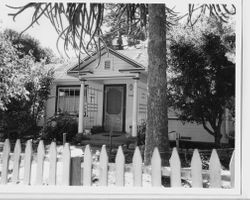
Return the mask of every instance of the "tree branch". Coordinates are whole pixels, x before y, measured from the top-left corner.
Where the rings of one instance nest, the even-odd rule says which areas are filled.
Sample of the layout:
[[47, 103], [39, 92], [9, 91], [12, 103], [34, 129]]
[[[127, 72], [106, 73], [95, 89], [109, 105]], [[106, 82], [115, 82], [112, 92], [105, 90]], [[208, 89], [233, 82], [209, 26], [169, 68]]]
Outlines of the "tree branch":
[[204, 128], [207, 132], [213, 136], [215, 136], [215, 133], [207, 127], [206, 123], [204, 118], [202, 116], [202, 123]]

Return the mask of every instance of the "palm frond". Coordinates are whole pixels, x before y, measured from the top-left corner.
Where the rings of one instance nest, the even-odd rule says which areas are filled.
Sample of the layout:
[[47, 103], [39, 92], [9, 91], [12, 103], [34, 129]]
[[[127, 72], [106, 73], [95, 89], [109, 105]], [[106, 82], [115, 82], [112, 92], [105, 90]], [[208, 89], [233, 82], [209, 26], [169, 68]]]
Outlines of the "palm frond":
[[[86, 3], [69, 3], [65, 4], [61, 3], [30, 3], [20, 7], [7, 6], [10, 8], [17, 10], [17, 12], [9, 14], [15, 21], [15, 18], [26, 10], [31, 8], [35, 10], [34, 11], [29, 25], [22, 33], [38, 22], [41, 17], [43, 16], [47, 17], [59, 35], [57, 42], [57, 47], [59, 51], [58, 44], [61, 38], [64, 40], [64, 51], [67, 56], [67, 50], [69, 47], [69, 45], [78, 50], [83, 51], [87, 54], [94, 49], [99, 49], [99, 42], [97, 42], [97, 38], [99, 38], [100, 30], [103, 20], [103, 16], [104, 4], [90, 4], [89, 9], [87, 9]], [[88, 40], [87, 45], [82, 40]]]

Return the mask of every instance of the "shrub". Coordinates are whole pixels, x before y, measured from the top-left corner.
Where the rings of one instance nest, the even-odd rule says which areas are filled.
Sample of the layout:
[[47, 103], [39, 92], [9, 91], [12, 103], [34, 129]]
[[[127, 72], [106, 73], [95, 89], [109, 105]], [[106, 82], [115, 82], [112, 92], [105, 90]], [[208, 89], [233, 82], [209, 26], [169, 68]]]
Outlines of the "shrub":
[[[46, 54], [47, 50], [40, 48], [39, 43], [34, 39], [28, 36], [22, 37], [16, 32], [12, 30], [7, 30], [0, 33], [0, 88], [1, 92], [0, 99], [0, 123], [4, 125], [5, 136], [11, 138], [15, 139], [30, 135], [36, 137], [39, 132], [38, 121], [43, 117], [45, 105], [50, 93], [50, 87], [53, 80], [54, 70], [45, 66], [46, 61], [45, 60], [47, 55], [53, 54], [50, 52]], [[39, 50], [39, 52], [33, 52], [34, 49]], [[35, 56], [39, 55], [39, 59]]]
[[25, 135], [29, 135], [30, 134], [35, 136], [39, 133], [35, 131], [39, 129], [37, 122], [42, 118], [44, 114], [45, 104], [49, 96], [50, 92], [50, 87], [52, 83], [54, 71], [51, 69], [47, 70], [43, 64], [31, 62], [31, 63], [25, 70], [25, 74], [26, 78], [24, 82], [24, 88], [27, 92], [26, 97], [14, 98], [9, 98], [9, 102], [5, 106], [6, 109], [3, 112], [3, 120], [6, 125], [5, 130], [8, 134], [8, 136], [15, 138], [21, 138]]
[[46, 141], [51, 141], [55, 140], [61, 142], [63, 141], [63, 133], [67, 133], [66, 137], [66, 141], [69, 142], [73, 141], [73, 140], [76, 135], [78, 131], [78, 123], [76, 117], [74, 117], [66, 113], [62, 113], [64, 114], [57, 115], [50, 118], [45, 126], [42, 131], [42, 139]]

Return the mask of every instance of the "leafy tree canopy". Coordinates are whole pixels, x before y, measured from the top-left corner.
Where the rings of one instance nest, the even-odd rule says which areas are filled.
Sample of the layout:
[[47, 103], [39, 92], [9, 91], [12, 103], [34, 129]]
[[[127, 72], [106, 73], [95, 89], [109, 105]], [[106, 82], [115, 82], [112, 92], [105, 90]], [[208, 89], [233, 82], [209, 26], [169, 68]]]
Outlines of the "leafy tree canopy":
[[2, 33], [0, 33], [0, 95], [0, 110], [5, 110], [6, 108], [6, 104], [10, 103], [11, 99], [14, 98], [18, 99], [19, 98], [28, 98], [28, 93], [24, 86], [25, 81], [27, 78], [25, 71], [28, 67], [30, 64], [31, 66], [32, 59], [28, 56], [24, 56], [23, 58], [19, 59], [19, 53], [13, 46], [10, 41], [6, 39]]
[[50, 63], [55, 62], [55, 56], [53, 52], [50, 48], [45, 48], [41, 47], [40, 42], [36, 39], [27, 34], [25, 34], [19, 35], [21, 34], [16, 31], [11, 29], [5, 29], [3, 35], [4, 33], [5, 38], [9, 40], [20, 53], [19, 56], [21, 58], [25, 56], [26, 55], [32, 55], [35, 59], [36, 62], [39, 62], [43, 60], [45, 61], [45, 64], [49, 64]]
[[[43, 60], [43, 53], [49, 51], [41, 49], [39, 42], [27, 35], [23, 40], [19, 38], [19, 34], [17, 32], [10, 30], [6, 30], [4, 33], [0, 32], [0, 105], [1, 123], [4, 124], [5, 131], [9, 131], [10, 129], [14, 129], [18, 130], [19, 134], [26, 132], [28, 130], [37, 126], [37, 121], [42, 117], [44, 110], [44, 105], [49, 96], [51, 83], [52, 83], [54, 70], [45, 68], [45, 63], [50, 61], [45, 56]], [[38, 58], [41, 62], [37, 62]], [[38, 51], [33, 51], [34, 48]]]
[[223, 119], [224, 112], [226, 107], [229, 107], [230, 101], [235, 96], [235, 65], [234, 61], [235, 51], [235, 36], [233, 24], [224, 24], [213, 18], [204, 18], [192, 27], [182, 25], [172, 29], [171, 35], [169, 63], [171, 63], [169, 71], [172, 76], [169, 82], [169, 97], [172, 106], [179, 111], [178, 114], [183, 121], [196, 122], [202, 124], [209, 134], [214, 136], [217, 144], [219, 143], [221, 136], [221, 126]]
[[17, 130], [18, 135], [13, 135], [16, 137], [28, 132], [32, 130], [32, 134], [35, 134], [34, 129], [36, 129], [38, 120], [44, 115], [44, 110], [45, 104], [49, 96], [50, 92], [50, 87], [52, 83], [54, 74], [53, 68], [48, 68], [42, 63], [35, 63], [33, 59], [30, 65], [27, 66], [25, 74], [26, 78], [23, 83], [24, 88], [27, 92], [27, 98], [11, 98], [9, 103], [6, 106], [6, 110], [4, 113], [4, 119], [6, 126], [6, 131]]

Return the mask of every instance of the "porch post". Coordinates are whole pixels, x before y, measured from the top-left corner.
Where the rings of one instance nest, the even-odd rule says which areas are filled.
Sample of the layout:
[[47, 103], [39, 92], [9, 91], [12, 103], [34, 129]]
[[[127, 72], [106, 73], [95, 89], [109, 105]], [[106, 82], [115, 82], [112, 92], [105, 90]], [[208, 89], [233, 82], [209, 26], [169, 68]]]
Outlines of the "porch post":
[[137, 107], [138, 103], [138, 82], [139, 78], [138, 77], [134, 77], [136, 78], [132, 78], [134, 79], [133, 94], [133, 104], [132, 119], [132, 137], [136, 137], [137, 135], [137, 114], [138, 110], [137, 112], [138, 108], [137, 110], [138, 105]]
[[85, 104], [84, 99], [85, 99], [84, 96], [85, 81], [87, 80], [82, 80], [81, 83], [80, 92], [79, 107], [79, 114], [78, 129], [78, 133], [83, 133], [84, 129], [84, 104]]

